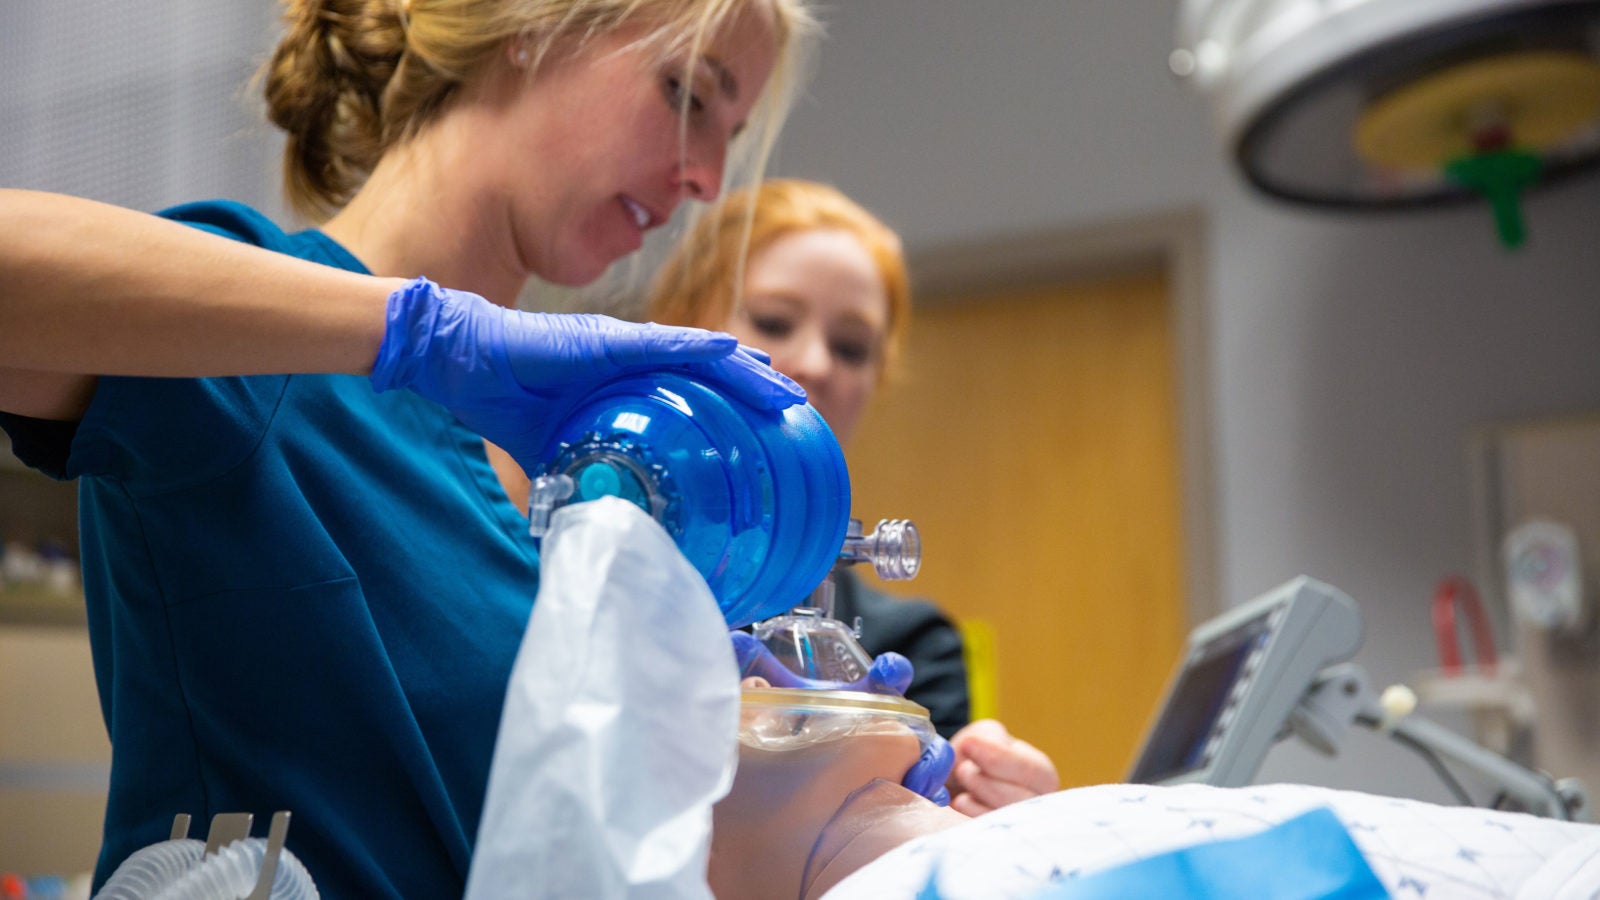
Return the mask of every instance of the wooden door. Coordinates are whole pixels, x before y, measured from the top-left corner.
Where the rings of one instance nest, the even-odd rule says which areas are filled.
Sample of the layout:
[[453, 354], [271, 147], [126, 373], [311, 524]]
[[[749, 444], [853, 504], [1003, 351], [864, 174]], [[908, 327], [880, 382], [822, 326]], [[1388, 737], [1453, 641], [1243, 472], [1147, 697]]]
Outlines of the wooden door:
[[912, 518], [924, 537], [924, 567], [917, 581], [881, 585], [890, 592], [931, 598], [960, 622], [979, 622], [993, 637], [996, 716], [1013, 731], [1051, 754], [1066, 786], [1122, 780], [1177, 657], [1188, 627], [1183, 596], [1180, 460], [1174, 317], [1164, 276], [1148, 274], [975, 296], [916, 310], [901, 377], [881, 391], [848, 452], [854, 495], [853, 510], [869, 530], [879, 518]]

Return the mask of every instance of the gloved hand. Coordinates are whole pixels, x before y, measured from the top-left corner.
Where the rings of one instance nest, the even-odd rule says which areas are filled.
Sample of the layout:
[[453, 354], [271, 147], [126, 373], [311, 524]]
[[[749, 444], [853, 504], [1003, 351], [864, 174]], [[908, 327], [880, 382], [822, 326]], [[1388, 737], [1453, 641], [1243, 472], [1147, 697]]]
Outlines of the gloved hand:
[[940, 806], [949, 806], [952, 798], [946, 785], [956, 759], [954, 750], [946, 739], [935, 733], [930, 743], [923, 747], [921, 758], [907, 772], [902, 781], [903, 786]]
[[[822, 690], [846, 690], [903, 696], [913, 677], [913, 666], [907, 658], [896, 652], [886, 652], [874, 658], [866, 675], [849, 683], [806, 678], [795, 673], [776, 658], [760, 640], [747, 632], [735, 631], [730, 634], [742, 678], [759, 676], [774, 687]], [[923, 748], [920, 759], [907, 772], [902, 781], [903, 786], [941, 806], [949, 805], [950, 795], [945, 785], [956, 761], [954, 750], [942, 736], [935, 734]]]
[[778, 410], [804, 401], [804, 390], [737, 343], [731, 335], [697, 329], [633, 323], [598, 315], [527, 313], [500, 307], [475, 294], [442, 288], [424, 278], [416, 278], [389, 296], [386, 329], [370, 378], [376, 391], [408, 388], [447, 407], [464, 424], [508, 452], [525, 469], [532, 469], [562, 409], [596, 384], [624, 373], [659, 368], [679, 369], [712, 380], [718, 387], [758, 409]]
[[866, 675], [852, 682], [840, 682], [808, 678], [795, 673], [775, 657], [762, 642], [753, 635], [742, 631], [732, 631], [730, 635], [742, 677], [761, 677], [774, 687], [822, 690], [844, 690], [903, 696], [913, 677], [913, 668], [909, 660], [901, 654], [893, 652], [884, 653], [873, 660]]

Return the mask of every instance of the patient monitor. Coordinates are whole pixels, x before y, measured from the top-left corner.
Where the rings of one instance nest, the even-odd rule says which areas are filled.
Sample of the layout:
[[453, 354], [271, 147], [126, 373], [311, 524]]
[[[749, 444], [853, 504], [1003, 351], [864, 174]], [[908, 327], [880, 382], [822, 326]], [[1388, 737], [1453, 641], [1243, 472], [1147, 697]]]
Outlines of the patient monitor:
[[1446, 762], [1472, 771], [1499, 788], [1497, 801], [1531, 813], [1562, 819], [1587, 819], [1585, 788], [1573, 779], [1558, 782], [1412, 713], [1416, 696], [1400, 685], [1378, 694], [1368, 684], [1362, 668], [1349, 662], [1361, 644], [1361, 619], [1352, 599], [1328, 585], [1303, 576], [1195, 628], [1135, 762], [1129, 782], [1157, 784], [1195, 782], [1231, 788], [1251, 784], [1267, 752], [1278, 741], [1292, 734], [1323, 753], [1335, 754], [1351, 725], [1367, 726], [1421, 753], [1444, 775]]
[[1352, 657], [1361, 642], [1361, 624], [1355, 605], [1346, 595], [1326, 585], [1302, 576], [1195, 629], [1129, 779], [1138, 783], [1197, 782], [1226, 787], [1249, 785], [1267, 751], [1280, 738], [1279, 731], [1323, 668]]

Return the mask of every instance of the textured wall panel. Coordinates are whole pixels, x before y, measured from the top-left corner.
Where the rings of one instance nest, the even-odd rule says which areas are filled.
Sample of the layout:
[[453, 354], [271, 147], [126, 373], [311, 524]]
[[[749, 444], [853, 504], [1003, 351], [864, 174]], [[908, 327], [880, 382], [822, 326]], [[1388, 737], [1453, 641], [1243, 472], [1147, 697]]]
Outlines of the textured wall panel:
[[270, 215], [278, 215], [277, 135], [264, 121], [263, 105], [249, 81], [279, 33], [275, 3], [202, 0], [50, 0], [50, 2], [0, 2], [0, 129], [0, 185], [60, 191], [149, 211], [186, 200], [224, 196], [263, 206]]

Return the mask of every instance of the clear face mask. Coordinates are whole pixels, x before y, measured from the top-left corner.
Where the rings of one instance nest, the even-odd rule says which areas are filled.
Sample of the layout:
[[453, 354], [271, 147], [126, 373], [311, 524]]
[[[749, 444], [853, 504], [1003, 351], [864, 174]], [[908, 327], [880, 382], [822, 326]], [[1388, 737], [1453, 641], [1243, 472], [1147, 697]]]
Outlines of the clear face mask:
[[897, 734], [909, 731], [925, 746], [931, 739], [935, 731], [925, 708], [901, 697], [850, 691], [830, 691], [783, 688], [745, 688], [742, 693], [739, 739], [744, 746], [767, 751], [789, 751], [856, 737]]

